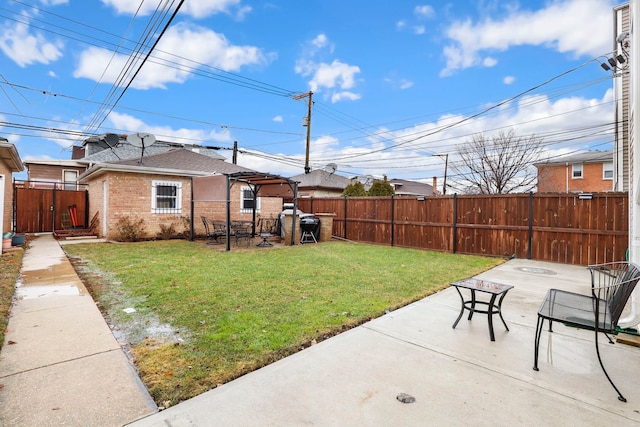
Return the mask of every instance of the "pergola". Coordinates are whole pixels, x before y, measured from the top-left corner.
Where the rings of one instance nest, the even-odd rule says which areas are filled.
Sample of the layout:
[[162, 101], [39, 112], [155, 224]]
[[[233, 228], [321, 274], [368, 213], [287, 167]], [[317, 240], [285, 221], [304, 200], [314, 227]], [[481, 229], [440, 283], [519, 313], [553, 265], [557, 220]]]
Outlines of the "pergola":
[[[292, 229], [291, 238], [291, 245], [295, 244], [295, 223], [297, 211], [297, 186], [298, 182], [281, 176], [267, 173], [251, 172], [237, 172], [235, 173], [225, 174], [227, 181], [226, 206], [226, 251], [230, 250], [231, 210], [231, 188], [238, 182], [243, 183], [248, 185], [252, 192], [254, 201], [260, 196], [267, 197], [280, 197], [293, 196], [293, 202]], [[252, 218], [253, 225], [252, 234], [255, 234], [256, 214], [256, 203], [253, 203]]]

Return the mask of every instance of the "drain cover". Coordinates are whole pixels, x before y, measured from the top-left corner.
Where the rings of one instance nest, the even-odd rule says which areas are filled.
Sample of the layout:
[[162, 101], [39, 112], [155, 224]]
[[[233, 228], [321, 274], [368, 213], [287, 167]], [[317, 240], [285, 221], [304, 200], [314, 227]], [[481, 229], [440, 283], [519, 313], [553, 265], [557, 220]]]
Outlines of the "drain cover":
[[554, 275], [556, 274], [554, 271], [542, 268], [530, 267], [520, 267], [516, 268], [516, 269], [524, 272], [536, 274]]

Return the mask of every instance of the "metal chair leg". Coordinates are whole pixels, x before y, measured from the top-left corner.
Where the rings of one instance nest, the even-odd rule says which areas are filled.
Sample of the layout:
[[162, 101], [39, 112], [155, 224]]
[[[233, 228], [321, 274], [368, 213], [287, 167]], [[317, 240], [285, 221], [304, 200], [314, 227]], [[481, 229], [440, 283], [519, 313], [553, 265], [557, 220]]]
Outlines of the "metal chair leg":
[[534, 358], [534, 363], [533, 370], [539, 371], [538, 365], [538, 361], [540, 341], [541, 336], [543, 328], [544, 318], [540, 316], [538, 316], [536, 331], [535, 335]]
[[618, 400], [622, 401], [623, 402], [627, 402], [626, 398], [622, 395], [618, 388], [615, 385], [606, 370], [602, 361], [599, 349], [599, 348], [598, 332], [596, 328], [595, 335], [595, 343], [597, 356], [601, 367], [606, 377], [611, 385], [617, 393], [618, 395]]

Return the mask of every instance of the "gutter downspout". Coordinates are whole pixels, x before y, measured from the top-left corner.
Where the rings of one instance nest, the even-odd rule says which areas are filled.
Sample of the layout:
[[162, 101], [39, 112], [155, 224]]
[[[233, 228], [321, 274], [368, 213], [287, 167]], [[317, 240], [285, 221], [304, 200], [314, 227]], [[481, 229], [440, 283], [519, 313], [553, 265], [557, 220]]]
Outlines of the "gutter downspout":
[[[630, 80], [630, 113], [629, 120], [635, 124], [629, 127], [633, 129], [630, 135], [630, 155], [633, 160], [629, 178], [629, 261], [640, 264], [640, 151], [640, 127], [640, 116], [637, 111], [640, 106], [640, 79], [637, 72], [632, 72]], [[640, 5], [638, 0], [630, 0], [631, 35], [630, 71], [638, 70], [640, 50], [640, 33], [636, 31], [636, 24], [640, 24]], [[640, 323], [640, 287], [636, 286], [631, 297], [631, 314], [619, 320], [619, 326], [623, 328], [634, 327]]]

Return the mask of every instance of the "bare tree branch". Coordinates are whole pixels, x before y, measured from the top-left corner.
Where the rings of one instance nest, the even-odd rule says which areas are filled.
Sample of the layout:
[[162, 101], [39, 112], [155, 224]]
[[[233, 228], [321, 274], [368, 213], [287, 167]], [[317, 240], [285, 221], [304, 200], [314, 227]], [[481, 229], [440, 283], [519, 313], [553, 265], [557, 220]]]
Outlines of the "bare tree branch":
[[462, 161], [457, 165], [453, 165], [454, 170], [469, 183], [470, 192], [484, 194], [503, 194], [529, 191], [536, 186], [536, 170], [530, 166], [539, 159], [542, 152], [542, 140], [535, 135], [524, 137], [516, 136], [513, 129], [506, 133], [502, 132], [490, 139], [481, 134], [474, 135], [472, 139], [459, 147], [457, 152]]

